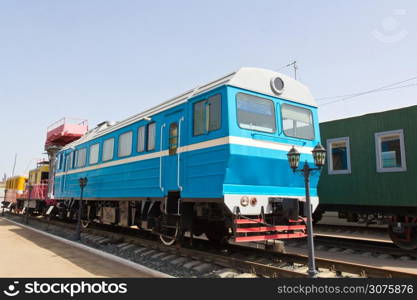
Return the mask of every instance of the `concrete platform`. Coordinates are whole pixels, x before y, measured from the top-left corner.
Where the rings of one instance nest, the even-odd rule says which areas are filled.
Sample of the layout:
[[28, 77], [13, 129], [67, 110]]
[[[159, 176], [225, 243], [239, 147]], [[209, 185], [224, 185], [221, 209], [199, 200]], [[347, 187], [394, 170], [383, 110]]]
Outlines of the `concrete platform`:
[[60, 242], [52, 238], [22, 227], [15, 225], [4, 219], [0, 218], [0, 277], [88, 277], [92, 278], [97, 277], [152, 277], [147, 273], [98, 256], [81, 249]]

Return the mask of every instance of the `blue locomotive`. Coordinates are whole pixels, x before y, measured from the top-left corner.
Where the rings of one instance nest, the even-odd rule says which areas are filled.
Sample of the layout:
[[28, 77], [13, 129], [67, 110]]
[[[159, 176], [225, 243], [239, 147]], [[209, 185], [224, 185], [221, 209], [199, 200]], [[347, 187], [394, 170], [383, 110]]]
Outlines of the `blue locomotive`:
[[[80, 198], [79, 178], [89, 179], [84, 191], [84, 210], [82, 218], [85, 227], [91, 221], [122, 226], [137, 226], [141, 229], [151, 230], [160, 236], [162, 242], [170, 246], [187, 231], [197, 236], [204, 233], [211, 241], [219, 243], [230, 238], [238, 242], [260, 241], [304, 237], [306, 233], [305, 220], [305, 193], [303, 177], [293, 173], [288, 164], [287, 153], [293, 145], [301, 154], [301, 160], [313, 163], [312, 149], [320, 140], [316, 103], [307, 87], [287, 76], [268, 70], [256, 68], [242, 68], [235, 72], [182, 94], [142, 113], [116, 123], [104, 122], [87, 132], [79, 139], [63, 147], [58, 153], [55, 167], [54, 194], [58, 204], [58, 212], [63, 217], [75, 216]], [[318, 206], [317, 187], [319, 173], [311, 177], [311, 192], [313, 209]]]

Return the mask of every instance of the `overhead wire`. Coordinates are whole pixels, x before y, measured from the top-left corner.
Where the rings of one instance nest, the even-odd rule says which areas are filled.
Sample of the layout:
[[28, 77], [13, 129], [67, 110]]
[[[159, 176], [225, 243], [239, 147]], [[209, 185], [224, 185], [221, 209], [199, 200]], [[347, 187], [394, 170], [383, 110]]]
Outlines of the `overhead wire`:
[[320, 97], [315, 99], [318, 101], [328, 99], [334, 99], [336, 100], [326, 102], [319, 105], [323, 106], [339, 102], [345, 101], [352, 98], [372, 93], [390, 90], [404, 88], [415, 86], [417, 85], [417, 83], [415, 84], [411, 84], [399, 86], [395, 86], [397, 85], [417, 79], [417, 76], [410, 78], [387, 85], [373, 89], [361, 92], [343, 95], [338, 96], [324, 97]]

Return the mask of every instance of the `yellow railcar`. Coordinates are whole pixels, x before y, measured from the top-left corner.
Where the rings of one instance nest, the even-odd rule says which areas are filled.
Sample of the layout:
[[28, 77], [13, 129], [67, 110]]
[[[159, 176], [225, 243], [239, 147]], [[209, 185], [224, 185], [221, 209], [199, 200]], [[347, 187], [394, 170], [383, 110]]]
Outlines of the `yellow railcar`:
[[16, 203], [18, 198], [24, 193], [26, 184], [28, 178], [24, 176], [13, 176], [15, 177], [11, 177], [6, 180], [5, 193], [5, 204], [8, 205], [11, 203]]
[[24, 193], [23, 192], [25, 188], [25, 185], [28, 178], [24, 176], [13, 176], [15, 177], [8, 178], [6, 181], [6, 189], [9, 190], [15, 190], [20, 193]]

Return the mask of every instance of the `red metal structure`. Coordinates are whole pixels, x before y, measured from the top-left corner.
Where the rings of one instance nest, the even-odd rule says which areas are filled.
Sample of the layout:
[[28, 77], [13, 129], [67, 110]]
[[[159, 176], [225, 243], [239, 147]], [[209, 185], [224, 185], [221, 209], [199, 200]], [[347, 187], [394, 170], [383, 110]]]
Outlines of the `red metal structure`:
[[255, 219], [247, 218], [237, 218], [234, 220], [235, 228], [236, 233], [235, 242], [245, 242], [264, 241], [276, 239], [301, 238], [306, 237], [306, 218], [300, 218], [297, 220], [289, 220], [289, 225], [283, 225], [273, 226], [266, 223], [264, 218], [260, 217]]
[[78, 139], [85, 134], [88, 130], [88, 124], [86, 120], [72, 118], [68, 118], [64, 117], [47, 127], [47, 135], [45, 145], [46, 149], [49, 146], [63, 146], [74, 141]]
[[31, 185], [29, 189], [29, 185], [25, 191], [20, 198], [25, 199], [26, 199], [47, 200], [48, 188], [48, 180], [45, 180], [40, 183]]

